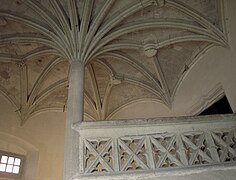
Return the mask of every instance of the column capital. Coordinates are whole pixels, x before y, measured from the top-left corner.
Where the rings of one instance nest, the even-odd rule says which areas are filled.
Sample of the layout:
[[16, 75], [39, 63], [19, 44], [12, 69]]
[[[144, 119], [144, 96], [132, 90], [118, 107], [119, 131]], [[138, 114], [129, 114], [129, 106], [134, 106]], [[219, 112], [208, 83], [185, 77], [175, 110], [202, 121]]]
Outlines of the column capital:
[[85, 63], [83, 61], [77, 60], [72, 60], [70, 61], [69, 61], [71, 66], [74, 65], [78, 65], [85, 66]]

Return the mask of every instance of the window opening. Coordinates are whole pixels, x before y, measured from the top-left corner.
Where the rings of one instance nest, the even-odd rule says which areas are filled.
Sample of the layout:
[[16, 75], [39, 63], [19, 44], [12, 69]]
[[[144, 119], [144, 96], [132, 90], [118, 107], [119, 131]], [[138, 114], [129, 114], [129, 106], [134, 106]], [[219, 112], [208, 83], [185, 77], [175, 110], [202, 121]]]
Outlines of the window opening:
[[23, 156], [0, 151], [0, 173], [4, 178], [5, 174], [7, 176], [12, 176], [12, 177], [16, 176], [20, 176], [23, 162]]

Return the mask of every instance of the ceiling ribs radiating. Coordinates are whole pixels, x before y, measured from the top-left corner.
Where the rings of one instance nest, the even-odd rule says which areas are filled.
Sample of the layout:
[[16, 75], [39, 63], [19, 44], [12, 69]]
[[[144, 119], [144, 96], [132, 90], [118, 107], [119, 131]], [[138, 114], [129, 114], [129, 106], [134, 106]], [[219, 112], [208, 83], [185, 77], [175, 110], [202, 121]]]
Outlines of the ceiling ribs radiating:
[[[207, 3], [190, 0], [189, 4], [182, 0], [132, 0], [128, 1], [122, 0], [100, 0], [45, 0], [37, 1], [33, 0], [11, 1], [3, 0], [0, 10], [0, 18], [4, 18], [6, 23], [0, 26], [0, 62], [3, 66], [0, 71], [6, 78], [7, 67], [19, 70], [20, 78], [20, 88], [16, 89], [20, 92], [14, 93], [10, 92], [10, 85], [5, 85], [11, 83], [15, 77], [11, 77], [7, 80], [0, 76], [0, 90], [14, 105], [21, 119], [22, 124], [33, 115], [47, 110], [65, 110], [66, 104], [69, 62], [78, 60], [85, 63], [87, 71], [86, 78], [91, 80], [85, 82], [85, 99], [86, 103], [85, 116], [95, 119], [105, 119], [109, 118], [122, 107], [146, 99], [157, 101], [170, 108], [178, 85], [185, 73], [179, 70], [174, 74], [170, 74], [168, 67], [178, 61], [176, 69], [183, 69], [194, 51], [199, 48], [199, 53], [212, 46], [227, 46], [227, 38], [224, 32], [224, 22], [218, 21], [224, 12], [217, 9], [224, 0], [212, 0]], [[115, 101], [116, 97], [122, 90], [122, 86], [131, 88], [126, 91], [134, 91], [135, 97], [124, 97], [119, 107]], [[145, 56], [145, 46], [150, 44], [157, 50], [157, 55], [151, 57]], [[210, 19], [206, 11], [198, 8], [205, 6], [214, 12], [215, 20]], [[183, 57], [171, 57], [167, 54], [161, 54], [165, 51], [171, 51], [184, 54]], [[175, 82], [170, 81], [174, 77], [178, 77]], [[196, 8], [190, 4], [195, 3]], [[33, 48], [28, 45], [38, 46]], [[13, 48], [16, 53], [11, 53]], [[151, 39], [149, 35], [156, 38]]]

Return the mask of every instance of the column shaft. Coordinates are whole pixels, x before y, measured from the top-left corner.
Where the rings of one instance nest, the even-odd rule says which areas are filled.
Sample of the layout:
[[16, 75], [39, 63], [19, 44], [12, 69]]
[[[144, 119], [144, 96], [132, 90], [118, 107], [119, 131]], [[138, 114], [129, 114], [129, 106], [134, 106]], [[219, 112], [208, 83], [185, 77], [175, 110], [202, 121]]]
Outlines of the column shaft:
[[67, 104], [67, 115], [65, 131], [64, 159], [64, 163], [63, 180], [68, 180], [72, 178], [79, 170], [79, 150], [78, 152], [79, 144], [79, 133], [72, 129], [72, 127], [75, 123], [82, 122], [83, 118], [84, 104], [84, 69], [85, 67], [83, 63], [79, 61], [72, 61], [70, 66], [69, 83], [68, 97]]

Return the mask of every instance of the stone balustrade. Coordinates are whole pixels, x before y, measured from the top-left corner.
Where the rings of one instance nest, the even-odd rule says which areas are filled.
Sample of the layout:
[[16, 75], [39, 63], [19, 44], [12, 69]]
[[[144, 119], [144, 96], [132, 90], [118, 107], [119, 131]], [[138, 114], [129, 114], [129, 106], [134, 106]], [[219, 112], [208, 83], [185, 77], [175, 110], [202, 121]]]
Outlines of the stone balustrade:
[[78, 131], [80, 135], [79, 152], [80, 151], [78, 176], [82, 177], [101, 176], [119, 176], [125, 174], [143, 173], [154, 172], [158, 175], [158, 172], [175, 170], [192, 169], [202, 167], [208, 167], [221, 165], [228, 166], [232, 166], [236, 161], [236, 115], [220, 115], [218, 116], [186, 117], [172, 118], [159, 118], [145, 119], [109, 121], [83, 122], [74, 126], [74, 130]]

